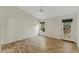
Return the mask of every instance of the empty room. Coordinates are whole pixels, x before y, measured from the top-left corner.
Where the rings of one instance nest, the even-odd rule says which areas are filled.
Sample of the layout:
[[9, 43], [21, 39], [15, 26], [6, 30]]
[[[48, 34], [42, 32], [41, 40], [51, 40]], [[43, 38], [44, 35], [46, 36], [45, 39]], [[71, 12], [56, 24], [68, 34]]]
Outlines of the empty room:
[[0, 6], [0, 52], [3, 53], [79, 53], [79, 35], [78, 37], [79, 33], [79, 7], [77, 6], [15, 6], [17, 7], [13, 6]]

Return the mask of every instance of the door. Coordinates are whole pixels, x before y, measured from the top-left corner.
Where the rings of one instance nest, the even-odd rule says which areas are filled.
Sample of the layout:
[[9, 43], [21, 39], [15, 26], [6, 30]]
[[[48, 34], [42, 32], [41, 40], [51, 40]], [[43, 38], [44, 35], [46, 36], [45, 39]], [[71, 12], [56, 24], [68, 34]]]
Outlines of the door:
[[63, 25], [63, 39], [68, 40], [70, 41], [71, 39], [71, 22], [64, 22]]
[[15, 40], [15, 35], [16, 37], [15, 32], [15, 19], [8, 19], [7, 26], [7, 43], [14, 42]]
[[71, 22], [67, 22], [63, 23], [63, 35], [65, 40], [71, 40]]

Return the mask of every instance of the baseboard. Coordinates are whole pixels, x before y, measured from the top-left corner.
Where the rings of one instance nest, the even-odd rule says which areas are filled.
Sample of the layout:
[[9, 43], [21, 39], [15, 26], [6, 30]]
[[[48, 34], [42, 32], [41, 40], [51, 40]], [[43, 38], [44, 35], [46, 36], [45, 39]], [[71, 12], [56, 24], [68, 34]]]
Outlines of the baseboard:
[[62, 40], [59, 38], [57, 38], [44, 35], [39, 35], [47, 38], [53, 39]]
[[24, 38], [16, 39], [16, 41], [7, 42], [3, 44], [1, 44], [1, 46], [7, 44], [14, 43], [22, 40], [26, 40], [27, 39], [27, 40], [32, 38], [36, 36], [38, 35], [36, 35], [34, 36], [33, 36], [26, 38], [28, 37]]
[[75, 41], [66, 40], [64, 39], [60, 39], [64, 41], [71, 42], [77, 44]]

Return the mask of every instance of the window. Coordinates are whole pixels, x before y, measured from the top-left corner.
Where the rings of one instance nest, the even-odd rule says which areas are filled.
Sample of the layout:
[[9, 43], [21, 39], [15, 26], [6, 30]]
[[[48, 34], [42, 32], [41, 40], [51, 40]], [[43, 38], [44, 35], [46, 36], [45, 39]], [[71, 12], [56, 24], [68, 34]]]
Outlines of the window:
[[42, 32], [45, 32], [45, 22], [40, 22], [40, 26], [41, 24], [40, 29]]

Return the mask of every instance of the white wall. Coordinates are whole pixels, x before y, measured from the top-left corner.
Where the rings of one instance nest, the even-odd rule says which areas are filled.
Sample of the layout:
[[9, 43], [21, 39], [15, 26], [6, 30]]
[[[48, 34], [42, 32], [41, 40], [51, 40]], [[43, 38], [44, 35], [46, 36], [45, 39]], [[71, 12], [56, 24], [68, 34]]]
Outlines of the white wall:
[[77, 44], [79, 49], [79, 10], [77, 13], [77, 27], [76, 25], [77, 29]]
[[4, 44], [12, 42], [26, 38], [28, 38], [38, 35], [38, 31], [39, 33], [38, 28], [38, 20], [32, 16], [20, 9], [16, 7], [0, 7], [0, 19], [1, 23], [0, 21], [1, 27], [1, 37], [0, 41], [1, 39], [1, 44]]
[[76, 24], [77, 20], [76, 22], [77, 18], [76, 20], [77, 16], [74, 12], [74, 14], [71, 14], [60, 16], [49, 18], [47, 18], [40, 21], [45, 21], [46, 23], [45, 22], [46, 27], [46, 31], [45, 32], [41, 32], [40, 34], [46, 36], [54, 38], [56, 38], [60, 39], [64, 37], [62, 36], [63, 34], [62, 30], [63, 32], [63, 25], [62, 20], [65, 19], [73, 18], [72, 26], [71, 30], [72, 28], [71, 37], [71, 41], [76, 41], [76, 32], [77, 34], [76, 29]]

